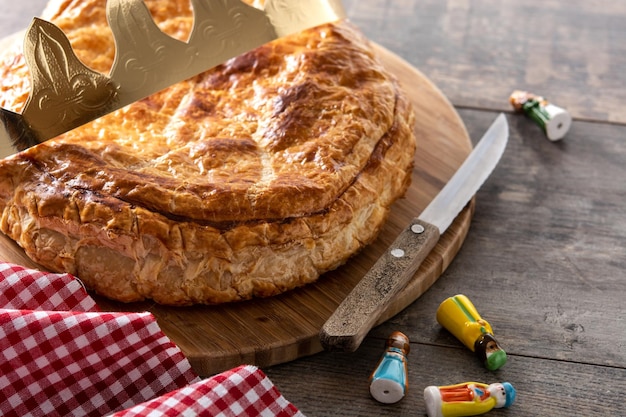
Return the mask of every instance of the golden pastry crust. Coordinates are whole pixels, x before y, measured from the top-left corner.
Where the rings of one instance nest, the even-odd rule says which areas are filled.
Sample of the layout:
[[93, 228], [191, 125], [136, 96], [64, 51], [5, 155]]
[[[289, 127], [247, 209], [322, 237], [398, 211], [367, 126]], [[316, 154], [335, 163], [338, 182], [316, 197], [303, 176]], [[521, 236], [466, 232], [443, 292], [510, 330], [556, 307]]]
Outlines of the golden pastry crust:
[[[73, 273], [99, 294], [125, 302], [149, 298], [164, 304], [219, 303], [278, 294], [316, 280], [320, 274], [336, 267], [378, 235], [393, 202], [404, 193], [410, 182], [415, 146], [412, 108], [396, 83], [377, 60], [366, 38], [346, 22], [318, 27], [268, 44], [222, 65], [47, 142], [0, 161], [0, 229], [19, 243], [33, 260], [52, 270]], [[95, 70], [106, 73], [113, 60], [113, 43], [104, 15], [104, 0], [70, 1], [50, 1], [43, 17], [54, 22], [67, 34], [79, 58]], [[0, 71], [0, 106], [19, 111], [30, 88], [20, 55], [4, 54]], [[165, 32], [184, 40], [191, 27], [192, 17], [187, 0], [146, 1], [156, 21]]]

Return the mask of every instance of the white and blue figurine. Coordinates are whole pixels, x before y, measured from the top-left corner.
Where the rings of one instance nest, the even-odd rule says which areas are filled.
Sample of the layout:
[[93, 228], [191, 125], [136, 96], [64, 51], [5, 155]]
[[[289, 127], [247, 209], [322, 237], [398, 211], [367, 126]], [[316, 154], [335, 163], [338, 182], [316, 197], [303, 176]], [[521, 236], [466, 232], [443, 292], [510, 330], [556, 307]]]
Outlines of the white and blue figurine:
[[408, 374], [407, 357], [410, 350], [409, 340], [407, 336], [397, 330], [391, 334], [386, 343], [386, 348], [370, 378], [370, 392], [373, 398], [379, 402], [387, 404], [395, 403], [399, 401], [405, 396], [408, 389]]

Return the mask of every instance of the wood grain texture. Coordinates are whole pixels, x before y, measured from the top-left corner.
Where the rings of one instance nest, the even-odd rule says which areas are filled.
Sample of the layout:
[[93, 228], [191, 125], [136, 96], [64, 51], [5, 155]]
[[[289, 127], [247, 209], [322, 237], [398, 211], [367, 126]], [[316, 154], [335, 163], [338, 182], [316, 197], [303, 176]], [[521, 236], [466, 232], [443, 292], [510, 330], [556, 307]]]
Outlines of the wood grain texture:
[[590, 2], [582, 0], [530, 0], [521, 2], [514, 0], [395, 0], [345, 0], [345, 6], [351, 20], [362, 28], [368, 36], [403, 57], [435, 83], [456, 106], [504, 111], [511, 109], [507, 100], [513, 90], [520, 89], [534, 92], [567, 109], [577, 119], [626, 123], [626, 41], [626, 3], [604, 0]]
[[[178, 308], [157, 305], [151, 302], [121, 304], [97, 297], [101, 309], [112, 311], [151, 311], [162, 329], [181, 349], [197, 372], [202, 375], [211, 375], [243, 363], [268, 366], [296, 359], [322, 350], [319, 338], [320, 329], [339, 304], [377, 260], [400, 232], [432, 199], [461, 164], [471, 149], [471, 143], [464, 126], [455, 110], [437, 88], [418, 71], [384, 48], [378, 47], [378, 52], [387, 67], [404, 85], [415, 107], [417, 120], [415, 128], [418, 146], [412, 184], [405, 197], [394, 205], [389, 220], [376, 241], [350, 260], [345, 266], [326, 274], [316, 283], [277, 297], [218, 306], [201, 306]], [[471, 203], [459, 216], [403, 291], [389, 302], [379, 318], [378, 323], [396, 314], [416, 299], [437, 280], [459, 249], [468, 231], [473, 207]], [[0, 259], [37, 268], [5, 235], [0, 237]]]
[[[411, 351], [408, 356], [409, 361], [408, 392], [400, 402], [393, 404], [380, 404], [370, 396], [368, 383], [369, 373], [373, 371], [384, 349], [384, 340], [368, 338], [355, 354], [336, 352], [324, 353], [305, 360], [273, 367], [265, 371], [284, 396], [292, 401], [306, 416], [370, 416], [374, 417], [425, 416], [423, 389], [430, 385], [444, 385], [470, 381], [489, 383], [507, 381], [515, 387], [518, 395], [513, 405], [507, 409], [495, 409], [484, 415], [489, 417], [568, 416], [604, 417], [623, 416], [626, 410], [620, 390], [626, 383], [626, 373], [623, 369], [611, 368], [600, 368], [584, 364], [520, 356], [513, 356], [505, 366], [495, 373], [483, 368], [470, 351], [464, 348], [451, 348], [411, 343]], [[323, 393], [323, 402], [319, 393]]]

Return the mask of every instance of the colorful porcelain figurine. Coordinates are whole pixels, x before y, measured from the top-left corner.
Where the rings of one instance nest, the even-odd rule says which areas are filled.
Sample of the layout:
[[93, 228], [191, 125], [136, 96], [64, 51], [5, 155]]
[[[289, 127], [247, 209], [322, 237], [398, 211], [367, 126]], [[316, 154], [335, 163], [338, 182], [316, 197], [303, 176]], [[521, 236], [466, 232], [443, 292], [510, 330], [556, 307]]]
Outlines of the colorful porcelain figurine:
[[405, 395], [408, 388], [408, 376], [407, 357], [410, 350], [409, 340], [407, 336], [400, 332], [396, 331], [391, 334], [386, 343], [386, 349], [370, 378], [370, 392], [373, 398], [379, 402], [389, 404], [399, 402]]
[[479, 357], [483, 362], [487, 369], [492, 370], [497, 370], [506, 363], [507, 357], [506, 353], [499, 345], [493, 335], [492, 329], [489, 323], [481, 318], [471, 301], [464, 295], [456, 295], [443, 301], [437, 311], [437, 321]]
[[556, 141], [561, 139], [565, 136], [571, 125], [572, 119], [570, 115], [566, 110], [548, 102], [545, 98], [525, 91], [516, 90], [510, 96], [509, 101], [516, 111], [525, 113], [542, 128], [548, 138], [552, 141]]
[[494, 383], [489, 385], [476, 382], [469, 382], [447, 386], [429, 386], [424, 391], [424, 398], [428, 417], [454, 417], [473, 416], [483, 414], [494, 408], [508, 407], [514, 402], [516, 395], [515, 390], [511, 384], [507, 382], [501, 383]]

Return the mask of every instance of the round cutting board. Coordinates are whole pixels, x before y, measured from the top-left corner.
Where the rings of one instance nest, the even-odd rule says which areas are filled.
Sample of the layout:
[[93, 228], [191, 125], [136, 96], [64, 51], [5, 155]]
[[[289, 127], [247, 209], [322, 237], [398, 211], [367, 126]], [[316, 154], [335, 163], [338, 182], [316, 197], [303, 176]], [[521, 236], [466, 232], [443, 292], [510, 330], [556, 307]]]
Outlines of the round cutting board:
[[[442, 93], [421, 73], [406, 62], [384, 48], [377, 46], [377, 51], [390, 72], [396, 75], [411, 98], [414, 105], [417, 119], [415, 130], [418, 143], [411, 186], [405, 197], [394, 204], [388, 221], [376, 241], [351, 258], [343, 267], [325, 274], [315, 283], [276, 297], [218, 306], [166, 307], [149, 302], [122, 304], [95, 297], [102, 310], [152, 312], [163, 331], [180, 347], [198, 374], [208, 376], [245, 363], [262, 367], [285, 362], [322, 351], [318, 336], [322, 326], [343, 299], [407, 224], [422, 211], [461, 164], [472, 148], [471, 143], [463, 123], [454, 109]], [[460, 248], [468, 231], [473, 211], [473, 200], [460, 214], [422, 265], [406, 288], [397, 296], [381, 318], [380, 322], [388, 319], [402, 310], [424, 293], [439, 277], [448, 266]], [[12, 240], [0, 234], [0, 259], [30, 267], [38, 268]]]

